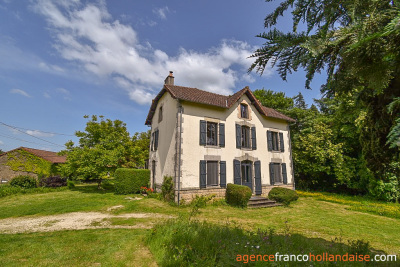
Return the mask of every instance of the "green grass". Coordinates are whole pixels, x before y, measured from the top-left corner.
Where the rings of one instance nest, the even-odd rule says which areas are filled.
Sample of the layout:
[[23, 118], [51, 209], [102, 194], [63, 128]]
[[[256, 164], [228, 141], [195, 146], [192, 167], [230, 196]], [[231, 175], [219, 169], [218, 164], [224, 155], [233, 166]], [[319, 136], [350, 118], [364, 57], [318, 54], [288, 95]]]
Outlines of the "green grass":
[[397, 203], [391, 203], [387, 202], [379, 201], [363, 196], [351, 196], [334, 194], [330, 193], [314, 192], [306, 192], [298, 191], [299, 195], [306, 197], [312, 197], [315, 199], [334, 203], [338, 203], [348, 205], [350, 206], [346, 209], [357, 211], [366, 212], [383, 216], [400, 219], [400, 205]]
[[[266, 231], [273, 228], [277, 235], [285, 235], [288, 231], [293, 237], [298, 236], [298, 242], [307, 242], [308, 248], [324, 246], [333, 240], [340, 240], [346, 245], [349, 240], [361, 240], [368, 241], [374, 251], [382, 251], [386, 253], [400, 255], [400, 219], [394, 216], [390, 218], [362, 210], [358, 211], [352, 210], [361, 207], [379, 205], [388, 206], [394, 209], [398, 208], [398, 204], [377, 202], [364, 198], [343, 196], [332, 194], [302, 196], [288, 207], [278, 207], [263, 209], [244, 209], [227, 206], [217, 201], [218, 205], [209, 204], [206, 208], [200, 209], [201, 213], [195, 217], [201, 222], [206, 221], [211, 224], [237, 226], [246, 231], [255, 231], [259, 229]], [[54, 246], [57, 252], [54, 256], [57, 260], [64, 258], [71, 265], [75, 265], [74, 260], [84, 266], [94, 265], [111, 261], [113, 248], [108, 248], [109, 244], [116, 244], [122, 252], [122, 262], [128, 265], [132, 264], [124, 246], [133, 246], [136, 241], [143, 245], [143, 238], [149, 230], [107, 229], [98, 230], [67, 231], [47, 233], [0, 235], [0, 259], [8, 264], [0, 264], [6, 266], [31, 265], [31, 256], [34, 263], [45, 262], [41, 265], [49, 265], [47, 257], [52, 262], [52, 256], [45, 254]], [[30, 194], [20, 194], [0, 198], [0, 218], [49, 215], [80, 211], [93, 211], [106, 212], [109, 207], [120, 205], [125, 207], [109, 212], [115, 214], [136, 213], [159, 213], [178, 217], [187, 218], [192, 207], [177, 207], [153, 198], [144, 198], [140, 200], [128, 200], [126, 195], [118, 195], [106, 190], [98, 190], [95, 185], [79, 185], [75, 189], [58, 192], [53, 192]], [[76, 253], [80, 255], [86, 255], [84, 251], [80, 252], [75, 247], [79, 242], [90, 243], [86, 238], [86, 234], [88, 239], [92, 239], [99, 249], [93, 253], [99, 255], [103, 252], [110, 256], [106, 259], [99, 256], [88, 261], [82, 257], [78, 260], [67, 258]], [[156, 218], [144, 219], [111, 218], [111, 225], [129, 226], [142, 224], [148, 222], [155, 223], [161, 220]], [[123, 236], [120, 242], [109, 240], [114, 232], [116, 236]], [[125, 236], [136, 235], [132, 238], [132, 244], [125, 240]], [[162, 257], [152, 248], [159, 263]], [[130, 253], [135, 254], [138, 248], [132, 247]], [[18, 252], [22, 255], [20, 259], [16, 259]], [[39, 251], [38, 255], [33, 255], [35, 250]], [[133, 198], [140, 195], [128, 195]], [[204, 247], [210, 244], [204, 241]], [[90, 254], [91, 248], [85, 248]], [[13, 244], [21, 244], [20, 248]], [[64, 235], [66, 240], [71, 237], [69, 241], [64, 241]]]
[[0, 234], [0, 252], [1, 266], [109, 266], [156, 266], [153, 257], [144, 243], [143, 239], [147, 231], [138, 229], [131, 230], [123, 229], [101, 229], [97, 230], [64, 231], [43, 233], [19, 234], [10, 235], [6, 234]]
[[[327, 253], [334, 255], [343, 255], [347, 254], [356, 255], [368, 255], [371, 257], [377, 253], [370, 249], [368, 243], [360, 241], [352, 242], [343, 242], [339, 239], [330, 242], [319, 238], [309, 238], [299, 234], [292, 234], [287, 227], [285, 233], [278, 235], [271, 229], [263, 231], [244, 231], [241, 227], [229, 225], [211, 224], [207, 222], [191, 221], [180, 218], [163, 223], [155, 227], [147, 238], [147, 242], [158, 263], [162, 266], [227, 266], [238, 265], [238, 255], [275, 255], [277, 251], [281, 254], [305, 255], [306, 254], [320, 255]], [[239, 259], [240, 263], [246, 263], [250, 266], [264, 266], [267, 264], [263, 261], [251, 262], [247, 258]], [[326, 262], [313, 262], [311, 266], [330, 266], [334, 263]], [[365, 266], [365, 263], [352, 264], [339, 262], [336, 265], [343, 266]], [[311, 263], [297, 262], [291, 262], [289, 266], [306, 266]], [[282, 262], [276, 261], [273, 266], [288, 266], [288, 262]], [[393, 262], [390, 266], [396, 266]]]

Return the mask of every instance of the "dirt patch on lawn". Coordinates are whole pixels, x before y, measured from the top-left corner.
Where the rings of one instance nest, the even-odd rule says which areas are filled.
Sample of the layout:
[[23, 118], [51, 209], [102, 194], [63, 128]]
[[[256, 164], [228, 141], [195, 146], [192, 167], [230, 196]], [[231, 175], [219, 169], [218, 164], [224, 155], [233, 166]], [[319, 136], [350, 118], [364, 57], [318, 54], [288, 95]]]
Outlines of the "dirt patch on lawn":
[[[45, 232], [65, 230], [79, 230], [88, 229], [111, 228], [118, 228], [137, 229], [135, 228], [150, 229], [153, 225], [154, 219], [164, 219], [171, 218], [171, 216], [153, 213], [131, 213], [115, 215], [97, 212], [74, 212], [72, 213], [35, 217], [9, 218], [0, 220], [0, 233], [8, 233], [12, 234], [16, 233], [39, 232]], [[149, 222], [143, 222], [143, 220], [139, 223], [132, 225], [112, 225], [109, 220], [113, 218], [120, 218], [124, 219], [135, 218], [149, 218]]]

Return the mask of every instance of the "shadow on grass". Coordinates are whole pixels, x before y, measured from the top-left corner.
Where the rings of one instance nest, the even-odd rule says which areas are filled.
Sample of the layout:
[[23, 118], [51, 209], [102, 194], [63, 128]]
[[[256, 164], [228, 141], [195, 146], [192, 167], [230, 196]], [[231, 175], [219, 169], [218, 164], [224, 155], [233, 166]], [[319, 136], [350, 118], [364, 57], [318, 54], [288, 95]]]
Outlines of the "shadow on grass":
[[114, 193], [114, 189], [113, 187], [111, 188], [107, 187], [106, 189], [102, 188], [99, 189], [97, 185], [98, 184], [83, 184], [81, 185], [77, 185], [73, 188], [69, 189], [72, 191], [75, 191], [83, 193], [95, 194], [99, 194]]

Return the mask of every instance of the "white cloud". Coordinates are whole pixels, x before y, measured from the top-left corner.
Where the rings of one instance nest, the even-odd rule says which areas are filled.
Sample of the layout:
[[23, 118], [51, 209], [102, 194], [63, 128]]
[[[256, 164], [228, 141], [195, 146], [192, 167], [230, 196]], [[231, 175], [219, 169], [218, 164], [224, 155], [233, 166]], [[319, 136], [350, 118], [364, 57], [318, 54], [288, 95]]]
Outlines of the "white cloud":
[[33, 136], [38, 137], [52, 137], [55, 135], [50, 133], [45, 133], [38, 130], [27, 130], [26, 133]]
[[[37, 0], [35, 7], [36, 11], [45, 17], [51, 30], [54, 34], [55, 42], [54, 46], [63, 58], [77, 64], [78, 68], [102, 78], [110, 78], [117, 86], [126, 90], [131, 99], [141, 104], [148, 104], [155, 95], [161, 88], [164, 80], [170, 70], [174, 71], [176, 84], [194, 87], [223, 94], [230, 94], [242, 88], [235, 88], [236, 83], [240, 81], [253, 82], [252, 74], [243, 76], [253, 60], [247, 59], [255, 49], [245, 42], [228, 40], [223, 40], [220, 45], [203, 52], [192, 51], [181, 48], [176, 56], [169, 55], [163, 51], [153, 48], [150, 43], [140, 42], [135, 31], [131, 26], [122, 24], [117, 20], [113, 21], [103, 1], [98, 4], [83, 4], [78, 1], [63, 1]], [[166, 6], [160, 16], [170, 10]]]
[[0, 145], [4, 145], [4, 142], [0, 140]]
[[14, 94], [18, 94], [26, 97], [31, 97], [26, 91], [19, 89], [13, 89], [9, 91], [11, 92], [10, 93]]
[[158, 8], [153, 9], [153, 13], [157, 14], [161, 19], [166, 19], [167, 17], [167, 13], [171, 12], [170, 11], [168, 7], [169, 6], [164, 6], [166, 7]]
[[51, 96], [48, 92], [44, 92], [43, 95], [45, 98], [50, 99], [51, 97]]

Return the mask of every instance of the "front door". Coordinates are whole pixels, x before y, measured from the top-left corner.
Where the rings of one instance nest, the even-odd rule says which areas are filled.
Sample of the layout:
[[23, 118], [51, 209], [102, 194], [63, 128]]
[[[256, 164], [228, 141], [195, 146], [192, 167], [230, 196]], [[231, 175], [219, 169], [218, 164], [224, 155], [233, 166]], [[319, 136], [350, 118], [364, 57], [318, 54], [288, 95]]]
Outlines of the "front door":
[[253, 192], [252, 179], [252, 162], [250, 161], [242, 161], [241, 164], [241, 175], [242, 185], [248, 186]]

